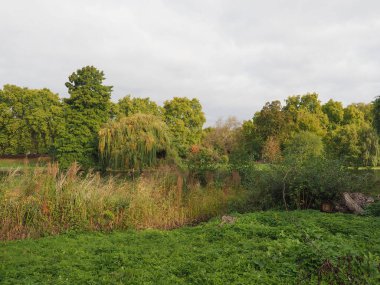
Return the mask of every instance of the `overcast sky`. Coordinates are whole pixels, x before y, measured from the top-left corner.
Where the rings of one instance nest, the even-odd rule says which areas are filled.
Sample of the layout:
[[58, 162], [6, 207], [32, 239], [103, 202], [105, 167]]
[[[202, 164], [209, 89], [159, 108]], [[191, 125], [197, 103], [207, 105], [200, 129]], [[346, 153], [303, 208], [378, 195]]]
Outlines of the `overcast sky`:
[[380, 0], [268, 0], [264, 1], [246, 0], [188, 0], [125, 1], [65, 0], [0, 0], [0, 85], [11, 84], [32, 88], [48, 88], [64, 97], [67, 93], [64, 83], [72, 72], [86, 65], [93, 65], [105, 72], [107, 84], [114, 86], [113, 97], [114, 102], [128, 94], [138, 97], [148, 97], [160, 103], [175, 96], [197, 97], [201, 102], [209, 124], [213, 124], [218, 118], [234, 115], [242, 120], [248, 119], [268, 101], [278, 99], [282, 101], [290, 95], [318, 92], [323, 103], [331, 98], [348, 104], [354, 102], [371, 102], [380, 91]]

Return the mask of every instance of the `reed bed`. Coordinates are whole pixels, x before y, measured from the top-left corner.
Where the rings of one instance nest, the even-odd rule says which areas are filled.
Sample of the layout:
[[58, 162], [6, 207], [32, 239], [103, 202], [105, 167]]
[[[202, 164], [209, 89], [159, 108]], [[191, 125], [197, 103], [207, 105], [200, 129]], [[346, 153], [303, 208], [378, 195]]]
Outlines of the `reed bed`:
[[33, 238], [75, 230], [80, 231], [106, 231], [132, 228], [139, 229], [153, 228], [164, 229], [170, 229], [203, 221], [227, 211], [229, 204], [240, 199], [244, 193], [239, 187], [227, 186], [217, 188], [212, 185], [203, 188], [197, 183], [190, 183], [181, 175], [168, 169], [160, 170], [148, 175], [144, 175], [133, 181], [113, 176], [101, 177], [99, 173], [91, 172], [83, 174], [77, 164], [73, 164], [67, 171], [61, 171], [57, 163], [50, 163], [46, 166], [33, 169], [25, 169], [21, 172], [16, 169], [9, 172], [0, 179], [0, 239], [5, 240]]

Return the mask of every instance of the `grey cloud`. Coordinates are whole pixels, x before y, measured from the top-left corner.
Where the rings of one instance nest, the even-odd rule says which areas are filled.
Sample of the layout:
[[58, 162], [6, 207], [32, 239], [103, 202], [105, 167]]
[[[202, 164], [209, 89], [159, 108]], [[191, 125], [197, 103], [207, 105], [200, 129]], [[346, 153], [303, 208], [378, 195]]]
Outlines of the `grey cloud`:
[[235, 115], [240, 119], [248, 119], [267, 101], [278, 99], [283, 100], [289, 95], [318, 92], [324, 101], [333, 98], [346, 104], [359, 101], [370, 102], [380, 91], [378, 72], [380, 65], [380, 19], [380, 2], [372, 0], [322, 1], [301, 0], [285, 1], [214, 0], [192, 1], [88, 1], [52, 1], [44, 0], [28, 1], [3, 1], [0, 13], [0, 85], [10, 83], [33, 88], [46, 87], [66, 97], [65, 81], [70, 73], [85, 65], [93, 65], [105, 71], [107, 83], [114, 86], [113, 100], [117, 100], [127, 94], [144, 97], [148, 96], [161, 103], [174, 96], [198, 97], [202, 103], [210, 125], [218, 118]]

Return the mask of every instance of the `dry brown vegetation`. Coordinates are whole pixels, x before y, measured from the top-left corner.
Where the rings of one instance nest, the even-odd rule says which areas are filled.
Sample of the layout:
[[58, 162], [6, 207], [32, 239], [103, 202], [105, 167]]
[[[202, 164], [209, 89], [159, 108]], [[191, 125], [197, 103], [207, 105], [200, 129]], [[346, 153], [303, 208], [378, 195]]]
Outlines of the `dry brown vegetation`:
[[189, 182], [184, 175], [178, 173], [169, 168], [163, 168], [144, 175], [133, 181], [112, 176], [102, 177], [97, 173], [90, 172], [86, 174], [81, 173], [78, 165], [74, 164], [66, 171], [61, 171], [57, 164], [48, 164], [47, 167], [27, 170], [21, 173], [14, 170], [7, 173], [0, 181], [0, 239], [7, 240], [34, 237], [59, 233], [69, 230], [107, 230], [133, 228], [141, 229], [150, 228], [169, 229], [202, 221], [226, 211], [229, 203], [244, 195], [242, 190], [227, 183], [222, 187], [217, 188], [212, 184], [206, 187], [202, 187], [195, 181]]

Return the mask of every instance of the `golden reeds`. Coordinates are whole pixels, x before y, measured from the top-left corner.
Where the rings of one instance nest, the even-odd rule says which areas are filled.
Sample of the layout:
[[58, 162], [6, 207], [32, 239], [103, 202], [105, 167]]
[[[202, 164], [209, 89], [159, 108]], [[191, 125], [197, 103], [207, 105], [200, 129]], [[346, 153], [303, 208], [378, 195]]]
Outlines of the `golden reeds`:
[[11, 171], [0, 180], [0, 240], [16, 239], [55, 234], [74, 229], [84, 231], [134, 228], [141, 229], [150, 228], [169, 229], [205, 220], [213, 216], [223, 213], [226, 209], [228, 202], [238, 197], [239, 193], [232, 189], [221, 189], [201, 188], [198, 184], [188, 185], [181, 174], [169, 168], [156, 170], [133, 181], [112, 177], [102, 177], [97, 173], [82, 174], [78, 165], [74, 163], [66, 172], [60, 171], [58, 164], [54, 163], [42, 168], [24, 171]]

